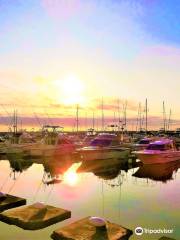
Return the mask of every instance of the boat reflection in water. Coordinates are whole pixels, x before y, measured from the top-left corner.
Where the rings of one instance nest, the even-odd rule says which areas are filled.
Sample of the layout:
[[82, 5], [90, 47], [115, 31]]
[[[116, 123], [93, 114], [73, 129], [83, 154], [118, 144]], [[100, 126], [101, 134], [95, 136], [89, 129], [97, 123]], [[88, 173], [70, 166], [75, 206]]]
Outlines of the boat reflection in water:
[[14, 172], [21, 172], [25, 171], [30, 167], [33, 165], [33, 161], [32, 160], [28, 160], [27, 162], [27, 160], [19, 159], [13, 159], [15, 160], [10, 159], [9, 161], [10, 167], [13, 171]]
[[180, 166], [180, 160], [177, 160], [179, 161], [164, 163], [163, 165], [162, 163], [160, 164], [142, 165], [133, 175], [134, 177], [141, 178], [152, 179], [150, 180], [160, 181], [165, 183], [169, 180], [173, 180], [173, 173], [178, 171], [178, 169]]
[[[179, 171], [180, 161], [159, 164], [143, 165], [139, 162], [133, 162], [129, 163], [127, 158], [123, 160], [116, 158], [90, 161], [82, 160], [78, 155], [75, 159], [68, 157], [63, 158], [61, 157], [44, 159], [26, 159], [26, 160], [11, 158], [9, 161], [5, 160], [0, 161], [0, 170], [1, 168], [0, 180], [3, 187], [0, 191], [4, 193], [19, 196], [26, 198], [29, 203], [42, 202], [54, 206], [62, 207], [66, 209], [71, 209], [73, 215], [71, 221], [86, 216], [100, 216], [133, 229], [137, 228], [136, 224], [137, 220], [141, 226], [148, 226], [153, 228], [155, 223], [158, 228], [170, 227], [178, 228], [179, 188], [178, 189]], [[25, 239], [27, 233], [12, 227], [11, 237], [17, 233]], [[10, 227], [0, 222], [0, 228], [4, 229], [4, 240]], [[47, 231], [39, 232], [41, 239], [47, 239]], [[171, 226], [166, 226], [164, 221], [165, 217], [171, 221]], [[29, 232], [31, 239], [36, 238], [36, 233]], [[13, 172], [9, 178], [10, 171], [16, 172], [16, 179], [13, 179]], [[48, 229], [49, 233], [54, 231], [54, 225]], [[178, 239], [176, 232], [172, 237]], [[135, 234], [131, 239], [136, 239]], [[157, 202], [157, 198], [162, 200]], [[141, 213], [146, 211], [146, 215]]]
[[130, 165], [127, 160], [125, 161], [120, 161], [119, 159], [115, 158], [111, 159], [102, 160], [86, 161], [82, 161], [82, 163], [78, 169], [77, 170], [78, 173], [89, 172], [93, 173], [96, 176], [100, 179], [105, 180], [103, 181], [112, 187], [118, 186], [122, 184], [125, 173], [130, 169], [139, 166], [139, 163], [134, 162], [134, 163]]

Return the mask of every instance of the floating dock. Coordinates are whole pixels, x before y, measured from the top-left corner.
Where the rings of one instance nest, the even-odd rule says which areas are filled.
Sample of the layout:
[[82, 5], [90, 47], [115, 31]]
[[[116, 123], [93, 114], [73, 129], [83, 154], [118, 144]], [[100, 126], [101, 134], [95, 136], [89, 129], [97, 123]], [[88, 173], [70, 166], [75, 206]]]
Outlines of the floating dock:
[[54, 231], [51, 237], [54, 240], [80, 240], [84, 239], [91, 240], [106, 240], [104, 239], [113, 240], [119, 240], [123, 239], [124, 240], [128, 240], [131, 235], [132, 235], [132, 231], [125, 228], [119, 225], [107, 221], [106, 225], [106, 229], [99, 229], [91, 224], [89, 220], [90, 217], [85, 217], [87, 218], [82, 219], [67, 226], [66, 226]]
[[1, 192], [0, 197], [0, 212], [4, 211], [5, 210], [18, 207], [26, 204], [26, 199], [11, 195], [7, 194], [2, 194]]
[[45, 205], [41, 203], [37, 203], [28, 206], [24, 206], [5, 211], [4, 212], [0, 214], [0, 220], [6, 223], [11, 225], [15, 225], [23, 229], [28, 230], [34, 230], [41, 229], [56, 223], [64, 220], [71, 217], [71, 212], [67, 210], [59, 208], [53, 206]]

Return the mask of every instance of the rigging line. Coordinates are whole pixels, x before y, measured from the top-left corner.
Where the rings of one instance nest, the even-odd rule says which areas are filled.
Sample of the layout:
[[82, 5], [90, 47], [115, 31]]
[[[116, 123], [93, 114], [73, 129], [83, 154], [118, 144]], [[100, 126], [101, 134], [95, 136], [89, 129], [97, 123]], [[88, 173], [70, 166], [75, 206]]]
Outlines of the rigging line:
[[0, 188], [0, 192], [3, 188], [7, 183], [10, 178], [13, 171], [12, 169], [11, 171], [7, 177], [5, 179], [3, 183]]
[[33, 199], [33, 203], [35, 201], [39, 192], [44, 179], [46, 172], [44, 172], [43, 175], [42, 179], [35, 193]]
[[6, 118], [7, 117], [5, 117], [1, 114], [0, 113], [1, 121], [2, 126], [3, 124], [8, 126], [9, 128], [9, 124]]
[[46, 205], [52, 193], [54, 188], [54, 184], [53, 184], [45, 200], [45, 203]]
[[119, 190], [119, 199], [118, 200], [119, 202], [118, 207], [119, 205], [119, 210], [118, 214], [119, 216], [118, 217], [120, 222], [120, 216], [121, 210], [120, 212], [121, 208], [120, 202], [121, 200], [121, 187], [122, 183], [121, 178], [121, 173], [119, 176], [119, 184], [120, 182], [119, 187], [120, 187]]
[[44, 108], [44, 112], [48, 119], [50, 124], [53, 125], [54, 125], [54, 124], [48, 113], [47, 113], [45, 109]]
[[39, 118], [35, 112], [33, 112], [34, 115], [37, 122], [42, 129], [43, 126]]
[[13, 184], [10, 188], [7, 193], [8, 194], [12, 191], [15, 186], [17, 182], [17, 181], [23, 173], [20, 172], [19, 176], [15, 179]]
[[12, 125], [12, 118], [11, 114], [7, 111], [3, 105], [4, 104], [0, 104], [3, 109], [7, 115], [7, 117], [4, 117], [5, 123], [8, 127], [11, 125]]
[[104, 218], [104, 192], [103, 179], [102, 180], [102, 187], [101, 191], [102, 195], [102, 214]]

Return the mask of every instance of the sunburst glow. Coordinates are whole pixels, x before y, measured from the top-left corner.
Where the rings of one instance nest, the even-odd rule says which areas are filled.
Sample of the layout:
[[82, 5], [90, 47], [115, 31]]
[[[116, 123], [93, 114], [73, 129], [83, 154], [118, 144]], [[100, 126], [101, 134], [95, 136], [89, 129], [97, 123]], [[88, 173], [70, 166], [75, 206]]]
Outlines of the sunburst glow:
[[65, 104], [78, 104], [78, 103], [82, 104], [85, 102], [85, 98], [84, 94], [85, 86], [83, 82], [79, 78], [74, 75], [70, 75], [61, 80], [56, 80], [55, 83], [55, 87], [58, 87], [58, 96], [59, 100]]
[[82, 163], [76, 163], [78, 164], [74, 164], [64, 173], [63, 178], [64, 183], [65, 183], [70, 186], [74, 186], [78, 183], [79, 179], [79, 176], [76, 171], [81, 164]]

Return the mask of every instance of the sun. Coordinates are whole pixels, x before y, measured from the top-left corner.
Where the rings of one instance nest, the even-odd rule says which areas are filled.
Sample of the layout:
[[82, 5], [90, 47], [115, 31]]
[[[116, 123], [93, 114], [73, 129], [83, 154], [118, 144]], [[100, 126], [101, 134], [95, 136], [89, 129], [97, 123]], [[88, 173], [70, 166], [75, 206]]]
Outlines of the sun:
[[55, 84], [58, 88], [59, 93], [58, 96], [58, 100], [62, 100], [60, 101], [67, 105], [78, 104], [84, 104], [85, 102], [85, 95], [84, 97], [85, 86], [83, 82], [79, 78], [74, 75], [70, 75], [61, 80], [55, 81]]
[[73, 187], [74, 186], [78, 183], [79, 179], [79, 176], [76, 171], [77, 171], [77, 170], [81, 164], [82, 163], [76, 163], [74, 164], [64, 173], [63, 178], [64, 183], [66, 183], [68, 185]]

